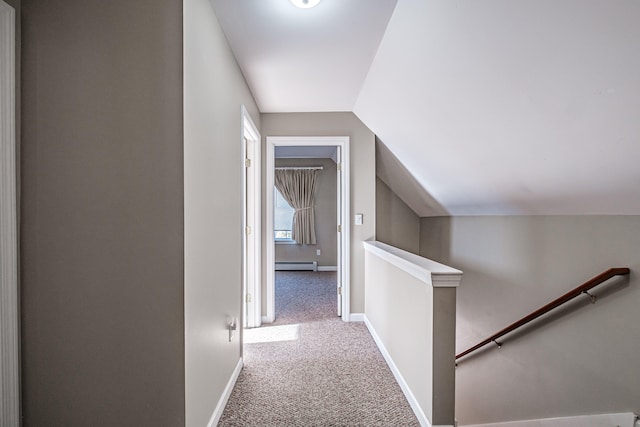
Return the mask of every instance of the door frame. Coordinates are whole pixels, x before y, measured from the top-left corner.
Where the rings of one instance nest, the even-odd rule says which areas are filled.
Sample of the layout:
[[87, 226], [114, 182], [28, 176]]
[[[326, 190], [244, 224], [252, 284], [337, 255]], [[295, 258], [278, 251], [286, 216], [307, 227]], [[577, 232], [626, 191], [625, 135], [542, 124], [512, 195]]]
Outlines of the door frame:
[[341, 287], [342, 303], [342, 321], [350, 321], [350, 182], [350, 161], [349, 152], [350, 138], [346, 136], [323, 136], [317, 137], [303, 136], [297, 137], [267, 136], [266, 140], [265, 203], [265, 270], [266, 312], [262, 319], [263, 323], [271, 323], [275, 321], [275, 243], [273, 218], [274, 200], [272, 188], [274, 187], [275, 146], [332, 146], [339, 147], [341, 154], [341, 159], [338, 169], [342, 173], [340, 197], [339, 203], [340, 219], [338, 226], [342, 228], [338, 235], [340, 249], [339, 272], [338, 282]]
[[[261, 225], [262, 221], [261, 210], [261, 159], [261, 136], [247, 109], [243, 105], [241, 109], [242, 117], [242, 155], [243, 181], [242, 254], [242, 323], [243, 327], [260, 327], [262, 318], [261, 311], [261, 278], [262, 274], [261, 263]], [[246, 179], [248, 175], [252, 181], [253, 193], [252, 206], [247, 206], [248, 183]], [[247, 144], [252, 144], [253, 152], [250, 167], [251, 173], [247, 174], [247, 165], [245, 161], [247, 157]], [[249, 208], [251, 208], [254, 221], [248, 234], [246, 220]], [[253, 274], [247, 273], [251, 261], [253, 265]], [[247, 253], [247, 247], [253, 248], [252, 253]], [[248, 245], [250, 239], [252, 244]]]
[[15, 57], [16, 53], [15, 12], [14, 8], [0, 0], [0, 58], [0, 123], [0, 206], [0, 284], [0, 323], [2, 327], [0, 334], [0, 360], [2, 360], [0, 374], [0, 393], [4, 401], [0, 415], [0, 425], [15, 426], [20, 425], [19, 323], [17, 204], [16, 131], [16, 70]]

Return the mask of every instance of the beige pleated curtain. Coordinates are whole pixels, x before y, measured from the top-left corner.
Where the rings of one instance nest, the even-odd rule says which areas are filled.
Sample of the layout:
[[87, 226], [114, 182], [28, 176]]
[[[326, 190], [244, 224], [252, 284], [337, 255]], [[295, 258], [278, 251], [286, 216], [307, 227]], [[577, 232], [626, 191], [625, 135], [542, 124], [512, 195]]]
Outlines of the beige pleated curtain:
[[306, 169], [275, 169], [275, 186], [285, 199], [295, 211], [293, 216], [292, 233], [292, 238], [298, 245], [312, 244], [316, 244], [315, 222], [314, 215], [314, 207], [318, 170]]

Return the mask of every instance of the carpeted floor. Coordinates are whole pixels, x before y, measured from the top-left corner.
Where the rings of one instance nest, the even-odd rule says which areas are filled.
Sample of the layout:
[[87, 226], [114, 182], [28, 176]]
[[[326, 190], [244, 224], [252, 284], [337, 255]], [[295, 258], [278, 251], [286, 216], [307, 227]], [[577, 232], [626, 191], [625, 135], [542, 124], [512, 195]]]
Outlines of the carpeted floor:
[[280, 427], [301, 426], [420, 426], [388, 367], [363, 323], [345, 323], [336, 315], [336, 275], [332, 272], [276, 272], [276, 323], [245, 331], [244, 366], [218, 426], [276, 426]]

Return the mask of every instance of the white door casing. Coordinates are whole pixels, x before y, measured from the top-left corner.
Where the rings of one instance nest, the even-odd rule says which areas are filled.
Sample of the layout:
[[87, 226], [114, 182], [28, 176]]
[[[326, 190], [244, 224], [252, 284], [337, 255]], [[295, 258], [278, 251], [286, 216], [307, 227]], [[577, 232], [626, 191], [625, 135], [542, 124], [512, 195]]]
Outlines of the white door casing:
[[15, 62], [15, 10], [4, 1], [0, 0], [0, 363], [0, 425], [9, 427], [20, 426], [19, 365], [19, 330], [17, 236], [17, 190], [16, 167]]
[[345, 136], [317, 137], [286, 137], [266, 136], [266, 166], [265, 223], [265, 260], [266, 282], [266, 312], [262, 319], [266, 323], [275, 322], [275, 279], [274, 270], [275, 264], [274, 215], [273, 211], [274, 205], [273, 191], [268, 190], [274, 188], [275, 146], [336, 146], [339, 154], [338, 168], [339, 180], [338, 227], [342, 230], [338, 234], [339, 255], [338, 264], [338, 284], [341, 288], [341, 301], [339, 310], [344, 321], [350, 321], [350, 226], [349, 217], [350, 213], [349, 148], [349, 137]]

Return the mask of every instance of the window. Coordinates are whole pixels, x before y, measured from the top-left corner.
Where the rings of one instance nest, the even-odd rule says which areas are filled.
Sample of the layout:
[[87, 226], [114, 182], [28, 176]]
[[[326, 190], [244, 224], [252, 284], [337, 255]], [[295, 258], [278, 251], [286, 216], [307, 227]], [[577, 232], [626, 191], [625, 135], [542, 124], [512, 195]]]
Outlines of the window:
[[292, 237], [292, 232], [293, 216], [295, 211], [286, 201], [278, 190], [274, 186], [274, 237], [277, 242], [293, 242]]

